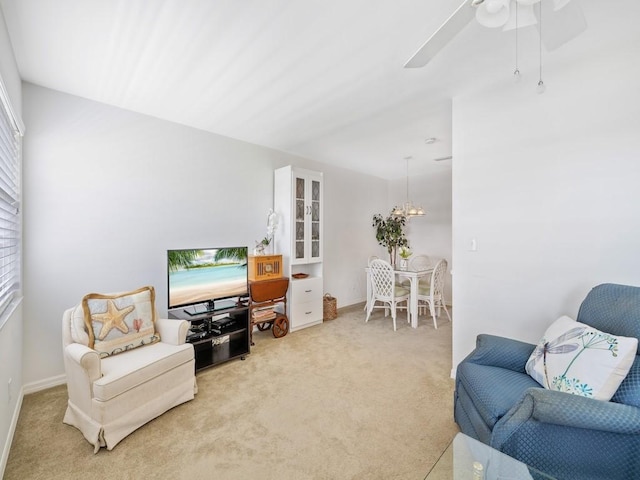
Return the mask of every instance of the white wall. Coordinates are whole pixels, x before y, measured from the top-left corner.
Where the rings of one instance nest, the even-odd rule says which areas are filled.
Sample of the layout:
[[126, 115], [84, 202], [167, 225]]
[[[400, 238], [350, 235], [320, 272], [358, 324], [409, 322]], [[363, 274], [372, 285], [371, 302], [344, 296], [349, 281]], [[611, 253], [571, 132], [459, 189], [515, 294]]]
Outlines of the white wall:
[[376, 252], [378, 247], [371, 221], [374, 214], [384, 209], [387, 195], [387, 181], [327, 166], [318, 166], [324, 173], [324, 203], [325, 207], [324, 256], [324, 291], [336, 297], [338, 308], [365, 301], [366, 295], [366, 278], [364, 270], [368, 257]]
[[[23, 366], [22, 355], [23, 351], [22, 338], [22, 308], [20, 306], [5, 317], [0, 318], [0, 477], [2, 477], [8, 456], [10, 445], [22, 398], [22, 384]], [[9, 95], [12, 107], [17, 114], [21, 116], [21, 83], [8, 35], [3, 15], [0, 8], [0, 75]]]
[[267, 210], [273, 206], [273, 170], [288, 163], [325, 172], [325, 290], [338, 297], [339, 307], [365, 300], [366, 290], [363, 268], [368, 254], [376, 245], [370, 224], [371, 216], [387, 202], [387, 184], [383, 180], [319, 164], [290, 155], [24, 83], [24, 117], [29, 129], [24, 148], [24, 234], [25, 354], [24, 382], [32, 385], [63, 374], [60, 323], [63, 310], [78, 303], [85, 293], [122, 291], [149, 284], [155, 286], [160, 314], [166, 313], [166, 250], [170, 248], [191, 248], [242, 245], [252, 245], [266, 234]]
[[[474, 346], [476, 334], [485, 332], [536, 342], [547, 326], [563, 313], [575, 318], [580, 303], [591, 287], [604, 282], [640, 285], [640, 133], [640, 31], [637, 27], [638, 2], [624, 1], [612, 9], [606, 1], [585, 3], [589, 27], [578, 42], [587, 42], [589, 55], [574, 53], [575, 43], [545, 56], [547, 92], [537, 96], [532, 71], [527, 82], [515, 84], [506, 81], [492, 89], [454, 99], [453, 116], [454, 159], [453, 168], [453, 256], [455, 312], [453, 356], [455, 366]], [[472, 238], [477, 240], [478, 250], [472, 253], [469, 248]]]

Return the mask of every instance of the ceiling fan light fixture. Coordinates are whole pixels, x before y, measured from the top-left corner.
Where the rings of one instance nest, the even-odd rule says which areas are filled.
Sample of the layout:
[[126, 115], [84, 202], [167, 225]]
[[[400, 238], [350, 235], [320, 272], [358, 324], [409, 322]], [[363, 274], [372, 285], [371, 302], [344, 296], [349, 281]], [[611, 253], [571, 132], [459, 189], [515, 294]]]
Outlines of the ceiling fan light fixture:
[[570, 2], [570, 0], [553, 0], [553, 10], [556, 11], [560, 10]]
[[506, 7], [508, 9], [510, 1], [500, 0], [486, 0], [483, 4], [484, 8], [486, 8], [487, 12], [491, 14], [497, 14]]
[[476, 9], [476, 18], [479, 24], [485, 27], [492, 28], [502, 27], [506, 24], [510, 16], [510, 0], [486, 0]]
[[535, 14], [533, 5], [524, 5], [516, 4], [514, 9], [512, 7], [510, 16], [503, 28], [503, 31], [508, 31], [537, 24], [537, 19]]

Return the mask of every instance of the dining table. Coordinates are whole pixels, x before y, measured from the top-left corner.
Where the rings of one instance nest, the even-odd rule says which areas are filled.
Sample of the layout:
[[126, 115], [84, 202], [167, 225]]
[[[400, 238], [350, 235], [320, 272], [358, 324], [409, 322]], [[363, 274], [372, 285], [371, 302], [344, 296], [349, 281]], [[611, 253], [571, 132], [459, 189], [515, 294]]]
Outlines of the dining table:
[[[415, 270], [407, 267], [405, 269], [395, 264], [394, 268], [394, 272], [396, 275], [396, 281], [398, 281], [398, 277], [404, 277], [409, 279], [410, 283], [410, 290], [409, 309], [411, 328], [418, 328], [418, 283], [421, 278], [429, 277], [433, 271], [433, 266], [426, 269]], [[372, 287], [369, 272], [369, 267], [365, 267], [367, 292], [367, 302], [371, 301]]]

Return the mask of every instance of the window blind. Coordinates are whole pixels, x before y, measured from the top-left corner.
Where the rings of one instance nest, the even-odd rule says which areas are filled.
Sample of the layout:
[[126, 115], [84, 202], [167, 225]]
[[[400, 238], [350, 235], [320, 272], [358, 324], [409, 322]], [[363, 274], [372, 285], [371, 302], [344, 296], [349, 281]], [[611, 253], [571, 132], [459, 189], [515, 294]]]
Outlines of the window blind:
[[0, 79], [0, 144], [0, 317], [20, 288], [21, 242], [20, 192], [21, 138], [20, 121], [14, 116], [4, 87]]

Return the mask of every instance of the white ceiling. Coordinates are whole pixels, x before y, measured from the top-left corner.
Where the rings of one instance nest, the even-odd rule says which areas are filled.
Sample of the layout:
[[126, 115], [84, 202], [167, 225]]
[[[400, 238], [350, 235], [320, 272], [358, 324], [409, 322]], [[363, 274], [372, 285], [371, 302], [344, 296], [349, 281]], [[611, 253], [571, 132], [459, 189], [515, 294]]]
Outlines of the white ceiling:
[[[485, 29], [472, 21], [428, 66], [418, 69], [403, 69], [403, 64], [460, 4], [459, 0], [0, 0], [22, 78], [35, 84], [324, 162], [390, 179], [406, 175], [405, 156], [412, 156], [411, 173], [428, 173], [430, 169], [451, 168], [451, 161], [433, 162], [435, 158], [451, 155], [451, 97], [464, 91], [510, 75], [513, 64], [513, 33]], [[521, 44], [535, 51], [533, 36], [522, 33]], [[426, 137], [437, 137], [437, 143], [425, 145]]]

